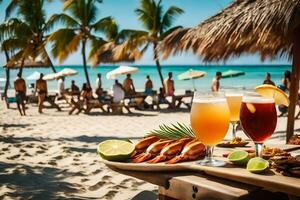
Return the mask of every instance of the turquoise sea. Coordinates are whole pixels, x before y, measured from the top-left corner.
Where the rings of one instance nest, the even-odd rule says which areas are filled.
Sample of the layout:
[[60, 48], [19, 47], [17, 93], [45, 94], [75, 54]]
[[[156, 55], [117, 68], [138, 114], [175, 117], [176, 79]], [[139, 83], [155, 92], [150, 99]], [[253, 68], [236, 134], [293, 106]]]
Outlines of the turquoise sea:
[[[223, 72], [229, 70], [245, 71], [245, 75], [221, 80], [221, 87], [243, 87], [250, 89], [257, 85], [261, 84], [264, 79], [266, 71], [267, 72], [271, 73], [272, 79], [276, 84], [280, 84], [280, 81], [285, 70], [291, 70], [291, 65], [188, 65], [181, 66], [177, 65], [169, 65], [165, 66], [162, 66], [162, 71], [165, 78], [168, 72], [173, 72], [175, 83], [175, 89], [192, 89], [192, 80], [183, 81], [177, 80], [177, 75], [190, 69], [199, 70], [207, 72], [205, 77], [195, 80], [196, 89], [209, 89], [211, 81], [217, 70]], [[155, 89], [157, 89], [161, 86], [156, 66], [140, 65], [137, 73], [132, 75], [135, 85], [137, 89], [143, 89], [146, 75], [149, 75], [153, 81]], [[103, 73], [103, 87], [107, 89], [111, 88], [113, 84], [113, 80], [107, 80], [105, 74], [119, 66], [116, 65], [114, 66], [101, 66], [94, 68], [89, 68], [90, 79], [93, 87], [95, 83], [97, 73]], [[58, 71], [64, 68], [72, 68], [78, 71], [78, 75], [66, 78], [65, 87], [69, 87], [71, 80], [75, 80], [77, 85], [80, 86], [85, 82], [85, 78], [82, 66], [68, 65], [62, 66], [55, 66]], [[23, 76], [25, 78], [35, 71], [37, 71], [45, 74], [52, 73], [51, 68], [37, 68], [35, 69], [23, 69]], [[49, 89], [56, 89], [57, 85], [56, 81], [49, 81], [48, 83]], [[13, 80], [19, 70], [11, 70], [11, 80]], [[0, 78], [5, 77], [5, 71], [0, 67]], [[122, 82], [125, 76], [122, 76], [118, 79]], [[0, 82], [0, 87], [4, 86], [4, 82]], [[31, 81], [27, 81], [28, 85]]]

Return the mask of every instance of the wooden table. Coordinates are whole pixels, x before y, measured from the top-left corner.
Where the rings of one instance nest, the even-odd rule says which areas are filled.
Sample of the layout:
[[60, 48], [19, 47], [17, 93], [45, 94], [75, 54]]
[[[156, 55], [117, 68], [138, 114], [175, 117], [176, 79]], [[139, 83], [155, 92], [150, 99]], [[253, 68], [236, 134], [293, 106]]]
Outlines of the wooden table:
[[[188, 199], [186, 200], [202, 199], [265, 199], [263, 200], [276, 199], [280, 200], [287, 199], [300, 199], [300, 179], [287, 177], [279, 175], [273, 176], [275, 172], [271, 171], [262, 175], [255, 175], [245, 171], [244, 169], [235, 166], [221, 167], [201, 167], [200, 172], [198, 167], [194, 165], [189, 168], [194, 171], [165, 171], [161, 172], [133, 171], [124, 170], [113, 166], [108, 166], [113, 170], [119, 173], [137, 178], [159, 186], [159, 199]], [[300, 147], [288, 145], [286, 145], [284, 149], [291, 151], [297, 151]], [[216, 154], [219, 155], [230, 150], [230, 149], [225, 150], [221, 148], [216, 148]], [[223, 159], [220, 156], [219, 159]]]

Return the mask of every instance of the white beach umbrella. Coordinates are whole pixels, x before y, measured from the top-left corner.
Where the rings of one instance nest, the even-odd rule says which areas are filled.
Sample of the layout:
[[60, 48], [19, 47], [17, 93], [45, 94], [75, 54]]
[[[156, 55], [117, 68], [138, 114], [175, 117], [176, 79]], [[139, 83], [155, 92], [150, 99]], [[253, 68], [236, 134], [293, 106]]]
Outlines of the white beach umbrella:
[[36, 71], [34, 72], [30, 75], [25, 78], [28, 80], [36, 80], [40, 78], [40, 74], [42, 73]]
[[6, 78], [0, 78], [0, 82], [5, 82], [6, 80]]
[[76, 70], [68, 68], [64, 68], [64, 69], [57, 73], [56, 72], [57, 77], [66, 76], [72, 76], [77, 74], [78, 72]]
[[57, 78], [57, 73], [50, 73], [52, 74], [47, 74], [43, 76], [43, 80], [47, 80], [48, 81], [53, 80]]
[[107, 79], [114, 79], [121, 75], [131, 74], [136, 73], [139, 69], [135, 67], [125, 66], [121, 66], [107, 73], [106, 76]]

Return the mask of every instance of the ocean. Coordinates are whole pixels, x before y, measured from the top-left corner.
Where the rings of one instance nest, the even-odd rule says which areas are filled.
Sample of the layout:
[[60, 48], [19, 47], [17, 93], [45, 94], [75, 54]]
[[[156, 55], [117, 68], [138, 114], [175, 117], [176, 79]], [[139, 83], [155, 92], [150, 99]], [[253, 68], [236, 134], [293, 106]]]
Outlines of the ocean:
[[[230, 87], [243, 87], [247, 89], [250, 89], [262, 83], [264, 79], [266, 72], [270, 73], [273, 81], [277, 84], [280, 84], [284, 71], [291, 70], [291, 65], [187, 65], [182, 66], [176, 65], [169, 65], [165, 66], [162, 66], [162, 73], [165, 78], [169, 72], [173, 72], [175, 84], [175, 89], [181, 90], [192, 89], [193, 87], [191, 80], [181, 81], [176, 76], [190, 69], [208, 72], [206, 76], [195, 80], [195, 85], [198, 90], [210, 88], [211, 81], [217, 71], [223, 72], [229, 70], [236, 70], [245, 72], [245, 75], [221, 80], [221, 87], [225, 88]], [[146, 76], [149, 74], [154, 84], [154, 88], [157, 89], [161, 86], [156, 66], [152, 65], [150, 66], [138, 65], [139, 71], [132, 75], [135, 86], [138, 90], [143, 90]], [[104, 89], [110, 89], [115, 81], [106, 79], [105, 74], [119, 66], [114, 66], [101, 66], [94, 68], [89, 67], [88, 70], [92, 86], [94, 88], [97, 73], [102, 73], [102, 82]], [[78, 74], [74, 76], [66, 78], [65, 87], [69, 88], [71, 80], [75, 80], [76, 83], [80, 88], [85, 81], [84, 72], [82, 66], [76, 65], [65, 65], [63, 66], [56, 66], [57, 71], [58, 71], [64, 68], [71, 68], [77, 70]], [[23, 77], [27, 77], [35, 71], [37, 71], [45, 74], [52, 73], [51, 68], [37, 68], [33, 69], [23, 69]], [[57, 81], [48, 81], [49, 90], [55, 90], [57, 87]], [[11, 80], [15, 79], [18, 70], [11, 70]], [[3, 68], [0, 68], [0, 78], [5, 77], [5, 72]], [[121, 76], [117, 79], [122, 82], [125, 76]], [[0, 82], [0, 88], [4, 86], [5, 82]], [[27, 84], [34, 82], [28, 80]]]

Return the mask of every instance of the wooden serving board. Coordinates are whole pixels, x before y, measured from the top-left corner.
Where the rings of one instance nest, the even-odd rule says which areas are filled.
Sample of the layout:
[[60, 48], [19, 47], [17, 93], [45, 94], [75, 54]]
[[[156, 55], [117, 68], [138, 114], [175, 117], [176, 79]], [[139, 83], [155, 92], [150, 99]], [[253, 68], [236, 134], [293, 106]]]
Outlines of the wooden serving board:
[[[221, 149], [216, 149], [217, 159], [225, 161], [226, 165], [222, 167], [210, 167], [198, 165], [197, 161], [172, 164], [159, 163], [155, 164], [142, 163], [136, 164], [138, 163], [122, 162], [115, 162], [104, 160], [102, 160], [103, 163], [112, 168], [116, 168], [121, 170], [134, 171], [156, 172], [163, 171], [186, 171], [203, 172], [209, 175], [229, 180], [235, 181], [265, 188], [270, 189], [268, 190], [278, 191], [298, 196], [300, 196], [300, 178], [287, 177], [277, 173], [272, 170], [268, 170], [261, 174], [255, 174], [248, 172], [245, 168], [231, 164], [227, 159], [220, 156], [220, 155], [225, 152]], [[295, 146], [289, 146], [283, 149], [287, 149], [286, 150], [295, 148]]]

